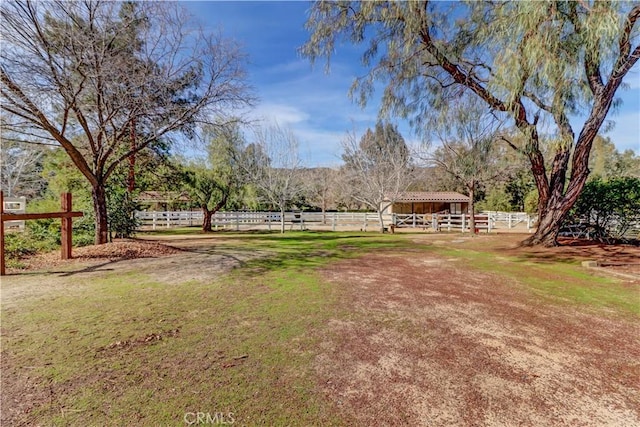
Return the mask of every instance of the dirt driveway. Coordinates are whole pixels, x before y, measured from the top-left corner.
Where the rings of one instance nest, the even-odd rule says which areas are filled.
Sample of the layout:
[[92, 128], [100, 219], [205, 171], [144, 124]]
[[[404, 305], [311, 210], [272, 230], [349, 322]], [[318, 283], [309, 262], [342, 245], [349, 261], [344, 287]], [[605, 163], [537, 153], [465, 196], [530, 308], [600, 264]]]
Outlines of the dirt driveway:
[[640, 337], [637, 320], [591, 314], [567, 307], [542, 303], [517, 284], [487, 273], [472, 273], [454, 259], [405, 254], [401, 256], [370, 255], [355, 261], [342, 261], [323, 270], [324, 277], [339, 288], [344, 310], [350, 312], [348, 318], [335, 319], [322, 338], [322, 353], [317, 359], [315, 367], [325, 394], [342, 414], [358, 425], [466, 426], [640, 426]]

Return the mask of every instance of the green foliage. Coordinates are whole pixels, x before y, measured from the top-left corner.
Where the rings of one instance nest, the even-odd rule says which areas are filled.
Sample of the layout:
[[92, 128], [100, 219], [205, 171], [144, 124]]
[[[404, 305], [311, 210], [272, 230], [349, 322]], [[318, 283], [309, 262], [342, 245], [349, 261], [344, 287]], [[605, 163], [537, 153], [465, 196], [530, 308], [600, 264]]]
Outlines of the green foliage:
[[[451, 104], [467, 93], [482, 100], [487, 112], [514, 124], [522, 138], [510, 146], [528, 157], [540, 199], [540, 214], [548, 218], [528, 240], [529, 244], [553, 245], [562, 220], [571, 208], [587, 179], [590, 146], [615, 102], [614, 97], [625, 76], [639, 59], [637, 40], [640, 4], [629, 2], [537, 1], [488, 1], [446, 2], [425, 1], [387, 2], [325, 1], [315, 2], [305, 26], [312, 34], [300, 51], [313, 61], [325, 57], [328, 63], [341, 42], [365, 45], [362, 62], [368, 71], [354, 81], [350, 94], [364, 105], [380, 86], [384, 86], [380, 114], [395, 114], [409, 119], [417, 132], [430, 132], [429, 123], [447, 111]], [[554, 132], [560, 141], [546, 159], [541, 146], [541, 135]], [[581, 130], [574, 130], [569, 117], [576, 114], [588, 116]], [[548, 171], [547, 159], [553, 159]], [[570, 159], [572, 167], [568, 175]]]
[[604, 180], [608, 180], [617, 177], [623, 177], [630, 176], [640, 178], [640, 156], [638, 156], [631, 150], [626, 150], [621, 153], [616, 148], [614, 143], [608, 138], [597, 136], [594, 140], [593, 146], [589, 161], [590, 167], [592, 171], [590, 179], [602, 178]]
[[5, 260], [8, 267], [15, 268], [19, 268], [23, 267], [21, 260], [22, 258], [42, 252], [48, 252], [56, 249], [60, 246], [59, 238], [57, 242], [51, 235], [42, 236], [32, 232], [28, 228], [23, 232], [13, 232], [5, 234]]
[[482, 211], [512, 211], [512, 204], [511, 206], [509, 195], [505, 192], [503, 188], [494, 187], [490, 189], [483, 200], [477, 203], [477, 210]]
[[111, 186], [107, 188], [107, 196], [108, 216], [109, 232], [111, 237], [122, 238], [127, 238], [133, 235], [139, 224], [134, 215], [135, 210], [138, 209], [138, 205], [132, 198], [132, 194], [128, 192], [125, 188]]
[[535, 189], [526, 194], [524, 201], [524, 212], [531, 214], [536, 214], [538, 210], [538, 202], [539, 198], [538, 191]]
[[189, 188], [189, 192], [192, 198], [201, 207], [215, 211], [224, 208], [231, 200], [236, 205], [240, 204], [240, 198], [245, 181], [244, 175], [239, 163], [244, 142], [241, 130], [237, 123], [214, 125], [205, 128], [204, 137], [207, 141], [206, 158], [192, 163], [185, 168], [183, 178]]
[[[48, 184], [47, 189], [43, 198], [28, 203], [27, 208], [28, 212], [56, 212], [61, 210], [60, 193], [70, 192], [72, 196], [72, 210], [83, 212], [83, 217], [73, 219], [73, 244], [79, 246], [93, 244], [95, 235], [93, 203], [90, 189], [88, 183], [71, 161], [63, 150], [56, 150], [48, 151], [43, 162], [43, 174]], [[36, 238], [53, 241], [60, 245], [60, 219], [42, 219], [27, 222], [27, 227]]]
[[585, 187], [566, 222], [577, 222], [582, 221], [593, 225], [602, 237], [610, 236], [621, 239], [629, 229], [631, 225], [640, 223], [640, 179], [632, 177], [613, 178], [608, 181], [598, 178], [588, 183]]

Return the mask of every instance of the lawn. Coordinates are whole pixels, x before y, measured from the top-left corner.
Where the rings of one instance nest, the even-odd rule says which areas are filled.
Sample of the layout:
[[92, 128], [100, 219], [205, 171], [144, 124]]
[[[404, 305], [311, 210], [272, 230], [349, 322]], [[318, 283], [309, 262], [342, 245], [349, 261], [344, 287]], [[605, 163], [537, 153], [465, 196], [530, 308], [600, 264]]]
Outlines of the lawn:
[[[184, 425], [200, 421], [249, 425], [452, 425], [494, 425], [510, 421], [598, 424], [602, 421], [636, 422], [640, 417], [637, 385], [639, 344], [634, 332], [640, 317], [640, 295], [637, 281], [627, 281], [582, 268], [575, 260], [539, 262], [520, 253], [501, 251], [500, 236], [482, 237], [483, 242], [458, 236], [382, 235], [375, 233], [201, 233], [168, 231], [142, 236], [178, 248], [180, 253], [159, 258], [75, 263], [5, 277], [2, 282], [2, 423], [24, 425]], [[538, 386], [541, 393], [555, 385], [547, 376], [564, 367], [565, 386], [555, 389], [557, 393], [573, 388], [580, 390], [576, 398], [515, 404], [509, 412], [501, 406], [518, 395], [522, 400]], [[538, 359], [542, 352], [576, 361], [575, 366], [547, 366]], [[497, 380], [518, 384], [499, 393], [488, 385]], [[505, 365], [501, 351], [520, 355], [515, 367]], [[621, 341], [615, 355], [606, 346]], [[545, 415], [551, 406], [555, 419]], [[478, 345], [489, 353], [479, 356]]]

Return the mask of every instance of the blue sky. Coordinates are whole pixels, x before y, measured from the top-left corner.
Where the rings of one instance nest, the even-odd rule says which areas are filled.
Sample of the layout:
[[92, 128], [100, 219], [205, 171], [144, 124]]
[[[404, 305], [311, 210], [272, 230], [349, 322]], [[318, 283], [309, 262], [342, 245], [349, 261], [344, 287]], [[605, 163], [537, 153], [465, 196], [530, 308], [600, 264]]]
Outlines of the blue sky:
[[[368, 127], [374, 126], [377, 119], [378, 92], [364, 110], [350, 100], [347, 93], [355, 76], [363, 74], [357, 47], [346, 45], [339, 46], [332, 60], [330, 74], [325, 73], [323, 61], [312, 67], [309, 61], [298, 54], [297, 49], [307, 40], [308, 34], [304, 26], [311, 3], [300, 1], [277, 2], [273, 1], [254, 2], [242, 1], [221, 2], [187, 1], [183, 5], [199, 19], [202, 25], [211, 29], [221, 28], [223, 34], [240, 42], [249, 56], [248, 74], [260, 100], [252, 115], [267, 120], [276, 120], [279, 124], [291, 127], [301, 142], [301, 156], [306, 166], [329, 166], [340, 164], [340, 143], [347, 131], [355, 130], [361, 133]], [[608, 118], [616, 122], [615, 127], [608, 134], [619, 150], [632, 149], [640, 155], [640, 67], [636, 64], [624, 80], [631, 88], [617, 92], [624, 105], [614, 114], [610, 113]], [[414, 143], [419, 142], [405, 122], [396, 121], [407, 142]], [[580, 128], [578, 121], [572, 120], [577, 133]]]

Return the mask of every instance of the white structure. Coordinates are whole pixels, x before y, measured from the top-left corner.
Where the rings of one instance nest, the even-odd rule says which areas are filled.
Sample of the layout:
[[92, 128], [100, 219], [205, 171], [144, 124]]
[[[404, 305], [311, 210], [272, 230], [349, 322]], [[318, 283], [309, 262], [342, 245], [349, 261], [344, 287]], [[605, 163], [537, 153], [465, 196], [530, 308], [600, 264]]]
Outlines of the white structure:
[[[15, 214], [26, 213], [26, 197], [4, 197], [3, 204], [3, 212]], [[17, 220], [15, 221], [5, 221], [4, 226], [5, 231], [24, 231], [25, 225], [25, 220]]]

